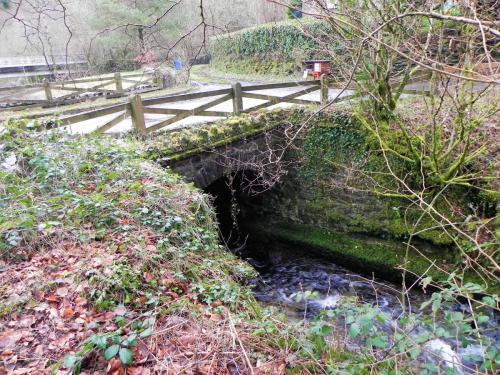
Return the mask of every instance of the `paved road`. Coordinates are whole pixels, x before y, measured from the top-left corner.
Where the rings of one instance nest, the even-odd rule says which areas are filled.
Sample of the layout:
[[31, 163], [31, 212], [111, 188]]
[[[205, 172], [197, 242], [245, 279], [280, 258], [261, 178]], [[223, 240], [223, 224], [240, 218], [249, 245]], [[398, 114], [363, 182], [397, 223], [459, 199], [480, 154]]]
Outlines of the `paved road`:
[[[113, 114], [95, 119], [85, 121], [65, 127], [69, 132], [81, 134], [90, 133], [113, 118], [117, 114]], [[153, 106], [158, 108], [181, 109], [193, 109], [206, 103], [213, 101], [223, 95], [166, 104]], [[195, 116], [191, 116], [162, 129], [176, 129], [190, 126], [196, 124], [207, 122], [213, 122], [223, 117]], [[296, 87], [253, 91], [250, 92], [266, 95], [271, 95], [281, 97], [303, 90], [306, 86], [300, 86]], [[116, 125], [107, 132], [109, 134], [126, 132], [132, 130], [132, 124], [129, 117]], [[174, 116], [168, 115], [145, 114], [146, 127], [153, 125], [158, 122]], [[232, 103], [232, 99], [207, 109], [213, 111], [221, 111], [230, 112], [233, 110]], [[247, 98], [243, 98], [243, 110], [247, 109], [265, 102], [265, 100]], [[217, 85], [212, 84], [199, 87], [201, 91], [210, 91], [231, 87], [228, 85]], [[300, 99], [320, 101], [320, 90], [298, 97]], [[290, 107], [294, 105], [289, 103], [279, 103], [268, 107], [269, 109]], [[330, 89], [329, 96], [334, 97], [340, 90], [334, 89]], [[243, 86], [256, 84], [254, 83], [242, 82]], [[345, 91], [342, 96], [349, 95], [351, 91]]]

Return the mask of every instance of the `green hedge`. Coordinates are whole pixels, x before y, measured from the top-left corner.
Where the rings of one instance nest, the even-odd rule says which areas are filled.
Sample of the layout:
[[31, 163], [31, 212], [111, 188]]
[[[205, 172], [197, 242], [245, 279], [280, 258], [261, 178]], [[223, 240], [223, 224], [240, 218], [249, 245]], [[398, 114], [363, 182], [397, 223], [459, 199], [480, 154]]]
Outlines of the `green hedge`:
[[212, 39], [210, 43], [210, 51], [212, 58], [212, 63], [215, 68], [236, 73], [280, 74], [289, 74], [301, 69], [302, 61], [308, 59], [325, 59], [329, 56], [323, 52], [316, 39], [320, 40], [331, 33], [330, 26], [324, 22], [314, 21], [285, 21], [285, 22], [270, 24], [244, 30]]

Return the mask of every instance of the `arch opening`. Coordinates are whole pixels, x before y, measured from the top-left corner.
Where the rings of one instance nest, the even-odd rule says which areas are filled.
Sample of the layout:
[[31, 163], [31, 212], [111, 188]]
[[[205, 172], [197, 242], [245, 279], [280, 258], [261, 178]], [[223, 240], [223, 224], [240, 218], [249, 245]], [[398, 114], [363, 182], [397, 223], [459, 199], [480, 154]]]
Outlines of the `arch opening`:
[[217, 217], [221, 239], [230, 249], [238, 249], [244, 246], [248, 237], [247, 224], [257, 220], [263, 201], [264, 188], [259, 183], [259, 179], [255, 172], [250, 170], [243, 170], [223, 176], [214, 181], [202, 190], [213, 197], [213, 203]]

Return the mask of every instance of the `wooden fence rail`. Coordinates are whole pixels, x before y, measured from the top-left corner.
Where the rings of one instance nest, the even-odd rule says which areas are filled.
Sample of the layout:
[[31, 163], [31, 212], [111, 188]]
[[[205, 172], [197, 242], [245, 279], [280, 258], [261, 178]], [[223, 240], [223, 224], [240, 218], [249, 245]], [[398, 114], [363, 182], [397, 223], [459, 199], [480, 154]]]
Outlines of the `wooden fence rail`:
[[[61, 118], [58, 122], [57, 127], [66, 126], [93, 119], [101, 118], [105, 116], [115, 115], [106, 119], [105, 123], [99, 126], [94, 132], [101, 133], [108, 131], [130, 116], [133, 125], [133, 129], [139, 133], [145, 135], [164, 128], [186, 118], [194, 116], [227, 117], [243, 113], [247, 113], [272, 106], [279, 103], [289, 103], [303, 105], [320, 105], [329, 102], [328, 91], [330, 83], [323, 76], [320, 80], [313, 81], [291, 82], [244, 86], [239, 83], [233, 84], [231, 88], [170, 96], [143, 99], [137, 94], [130, 97], [129, 102]], [[201, 98], [209, 98], [212, 99], [191, 109], [170, 108], [158, 107], [165, 104], [188, 101]], [[293, 87], [301, 87], [301, 90], [283, 96], [255, 93], [259, 91]], [[160, 120], [147, 127], [146, 114], [171, 116]], [[247, 98], [263, 100], [264, 102], [246, 109], [243, 108], [243, 98]], [[232, 111], [210, 110], [211, 108], [228, 101], [232, 101]], [[301, 99], [299, 97], [320, 90], [320, 101]], [[356, 95], [347, 95], [336, 99], [335, 102], [339, 102], [352, 99]], [[421, 91], [404, 91], [413, 94], [422, 94]]]
[[[5, 103], [5, 108], [11, 108], [10, 104], [15, 103], [20, 106], [29, 105], [50, 106], [63, 104], [67, 104], [68, 99], [75, 99], [80, 95], [86, 93], [109, 97], [118, 97], [126, 95], [127, 92], [132, 92], [142, 85], [147, 85], [151, 90], [164, 88], [162, 81], [155, 72], [149, 72], [129, 74], [125, 74], [118, 72], [113, 75], [87, 78], [79, 78], [68, 80], [53, 82], [46, 81], [39, 84], [16, 86], [0, 87], [0, 92], [30, 89], [41, 89], [46, 99], [8, 99]], [[60, 92], [69, 92], [66, 94], [60, 95]]]

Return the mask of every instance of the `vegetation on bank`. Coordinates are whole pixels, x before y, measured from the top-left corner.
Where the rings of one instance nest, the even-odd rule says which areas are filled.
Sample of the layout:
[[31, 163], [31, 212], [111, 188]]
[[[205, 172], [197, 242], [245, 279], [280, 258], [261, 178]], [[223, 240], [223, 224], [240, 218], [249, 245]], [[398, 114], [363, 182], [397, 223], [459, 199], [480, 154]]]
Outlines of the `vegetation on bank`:
[[406, 246], [395, 241], [379, 240], [365, 238], [338, 232], [334, 232], [308, 225], [290, 223], [261, 229], [266, 236], [282, 241], [317, 250], [337, 263], [355, 270], [362, 270], [367, 274], [374, 274], [380, 277], [397, 282], [401, 280], [402, 269], [407, 271], [407, 278], [413, 282], [419, 279], [431, 278], [437, 284], [445, 285], [450, 281], [448, 274], [452, 273], [454, 278], [464, 284], [473, 283], [479, 287], [475, 292], [486, 292], [492, 294], [499, 294], [499, 285], [485, 285], [482, 279], [475, 274], [470, 272], [464, 274], [460, 267], [460, 257], [449, 248], [423, 250], [419, 253], [412, 251], [407, 252]]
[[[181, 355], [165, 363], [165, 353], [179, 353], [210, 348], [210, 358], [199, 361], [198, 366], [212, 366], [215, 373], [220, 366], [238, 366], [244, 369], [250, 359], [241, 354], [225, 354], [232, 337], [235, 350], [255, 340], [254, 331], [261, 329], [269, 314], [255, 303], [249, 289], [239, 284], [255, 272], [219, 245], [217, 226], [209, 200], [193, 187], [180, 182], [177, 176], [141, 158], [139, 143], [132, 139], [115, 140], [107, 138], [72, 137], [56, 132], [50, 134], [30, 133], [15, 125], [2, 135], [0, 222], [1, 274], [0, 345], [7, 368], [48, 373], [52, 367], [72, 369], [77, 373], [86, 369], [100, 370], [129, 366], [137, 371], [144, 367], [174, 372], [191, 365], [188, 358]], [[275, 358], [271, 335], [264, 335], [272, 341], [248, 353], [253, 363], [258, 357], [265, 368], [267, 358]]]
[[[323, 314], [311, 323], [291, 323], [271, 309], [260, 307], [243, 281], [255, 275], [254, 271], [219, 245], [215, 217], [207, 197], [189, 185], [183, 184], [176, 175], [143, 158], [144, 145], [132, 136], [118, 140], [102, 137], [72, 137], [60, 132], [36, 133], [26, 130], [23, 123], [10, 123], [2, 138], [0, 221], [1, 271], [0, 347], [6, 368], [47, 373], [52, 369], [64, 371], [114, 371], [174, 373], [186, 368], [203, 373], [219, 373], [236, 369], [262, 374], [285, 373], [335, 373], [339, 371], [355, 374], [382, 373], [396, 366], [400, 369], [411, 365], [403, 359], [388, 363], [379, 363], [373, 359], [385, 353], [412, 360], [422, 355], [424, 348], [405, 353], [413, 338], [393, 338], [381, 333], [381, 327], [374, 323], [356, 327], [357, 322], [365, 320], [387, 322], [389, 318], [373, 309], [355, 308], [356, 302], [348, 299], [334, 312]], [[429, 323], [430, 331], [418, 339], [421, 344], [437, 338], [453, 337], [457, 334], [474, 337], [468, 317], [450, 317], [449, 327]], [[350, 335], [348, 341], [339, 340], [332, 318], [345, 319]], [[356, 354], [346, 350], [350, 340], [366, 342], [366, 350]], [[492, 367], [496, 353], [488, 351], [488, 356], [473, 359], [485, 368]], [[433, 305], [451, 303], [446, 296], [437, 295]], [[268, 115], [278, 121], [285, 112], [277, 111]], [[288, 117], [299, 120], [303, 110], [297, 110]], [[484, 306], [497, 303], [490, 297], [479, 303]], [[489, 316], [478, 316], [487, 325]], [[202, 353], [194, 362], [192, 357], [195, 352]], [[399, 342], [397, 347], [388, 344], [393, 340]]]
[[210, 39], [210, 52], [212, 57], [211, 64], [219, 70], [236, 73], [268, 75], [290, 75], [301, 69], [303, 60], [327, 58], [318, 41], [331, 32], [329, 25], [321, 21], [305, 20], [289, 20], [287, 21], [254, 27]]
[[[420, 232], [418, 237], [437, 245], [450, 245], [454, 242], [439, 228], [433, 228], [432, 221], [428, 218], [420, 218], [421, 212], [419, 208], [411, 205], [401, 196], [387, 194], [383, 191], [378, 192], [370, 187], [372, 177], [367, 174], [373, 174], [378, 186], [393, 185], [393, 178], [386, 173], [384, 156], [377, 149], [370, 136], [352, 114], [340, 111], [322, 119], [305, 137], [303, 152], [305, 157], [301, 174], [303, 183], [312, 187], [315, 192], [315, 198], [310, 204], [310, 209], [319, 214], [327, 215], [330, 219], [343, 221], [348, 231], [355, 233], [367, 233], [396, 239], [408, 237], [412, 224], [419, 220], [418, 228]], [[339, 218], [335, 210], [334, 193], [344, 187], [346, 177], [349, 173], [356, 174], [355, 182], [351, 183], [353, 196], [358, 196], [360, 200], [366, 195], [374, 197], [380, 207], [378, 212], [362, 212], [351, 206], [351, 216]], [[417, 170], [411, 165], [394, 159], [398, 173], [406, 174], [416, 184], [418, 179]], [[466, 208], [468, 203], [459, 192], [455, 193], [458, 205]], [[448, 210], [447, 214], [453, 217], [454, 213]], [[398, 142], [397, 135], [393, 141]], [[472, 190], [471, 194], [478, 194]], [[400, 148], [405, 147], [399, 143]]]

